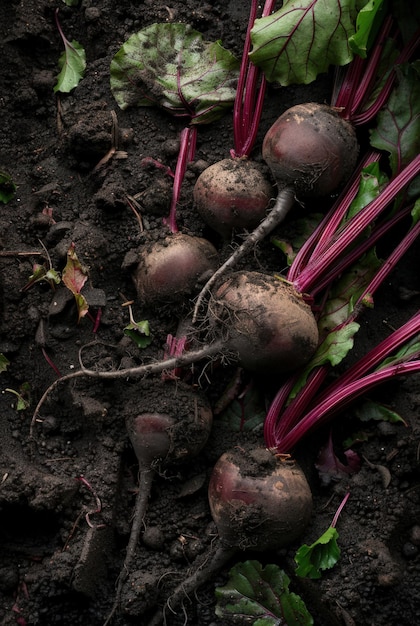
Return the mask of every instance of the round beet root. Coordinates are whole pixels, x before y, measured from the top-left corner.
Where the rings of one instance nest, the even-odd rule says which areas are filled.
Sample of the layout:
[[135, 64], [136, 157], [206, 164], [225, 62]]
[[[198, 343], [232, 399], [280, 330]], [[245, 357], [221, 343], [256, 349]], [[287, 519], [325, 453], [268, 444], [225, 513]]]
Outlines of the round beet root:
[[264, 177], [261, 167], [254, 162], [243, 158], [228, 158], [212, 165], [203, 171], [197, 180], [194, 189], [194, 200], [198, 211], [206, 223], [223, 237], [229, 239], [234, 230], [253, 230], [266, 215], [270, 199], [276, 195], [270, 182]]
[[224, 333], [229, 349], [237, 354], [241, 365], [246, 369], [260, 373], [279, 373], [293, 370], [307, 362], [315, 351], [318, 341], [318, 330], [316, 321], [310, 307], [291, 285], [274, 277], [257, 272], [239, 271], [232, 274], [214, 291], [210, 307], [212, 324], [219, 334]]
[[358, 154], [358, 145], [355, 132], [351, 124], [341, 118], [337, 111], [327, 105], [314, 103], [295, 105], [280, 116], [268, 131], [264, 139], [262, 151], [263, 157], [269, 166], [280, 190], [287, 186], [294, 187], [297, 197], [325, 196], [338, 188], [348, 180], [354, 169]]
[[204, 446], [208, 438], [212, 424], [212, 410], [206, 397], [197, 390], [180, 381], [158, 381], [154, 380], [150, 382], [143, 381], [140, 387], [140, 398], [126, 405], [126, 427], [141, 469], [149, 468], [159, 463], [174, 463], [197, 455]]
[[148, 305], [164, 304], [178, 302], [191, 296], [209, 277], [216, 270], [218, 263], [218, 253], [212, 244], [205, 239], [178, 233], [145, 247], [141, 252], [139, 263], [134, 272], [133, 277], [139, 298], [144, 303]]
[[303, 533], [310, 519], [312, 510], [312, 494], [304, 474], [295, 461], [285, 460], [262, 448], [248, 450], [238, 447], [221, 456], [214, 467], [209, 484], [209, 503], [213, 519], [217, 527], [222, 544], [227, 548], [252, 549], [258, 551], [277, 549], [292, 543]]

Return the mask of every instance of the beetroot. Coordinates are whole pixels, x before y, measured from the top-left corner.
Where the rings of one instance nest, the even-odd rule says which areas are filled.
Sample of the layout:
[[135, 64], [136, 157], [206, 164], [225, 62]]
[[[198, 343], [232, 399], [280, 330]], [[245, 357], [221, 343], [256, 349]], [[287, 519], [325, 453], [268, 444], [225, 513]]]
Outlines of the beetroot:
[[178, 233], [167, 237], [163, 240], [145, 246], [141, 252], [138, 265], [134, 272], [133, 277], [139, 298], [142, 303], [153, 306], [157, 304], [178, 302], [193, 295], [214, 271], [218, 263], [218, 253], [212, 244], [205, 239]]
[[210, 322], [219, 334], [225, 334], [228, 349], [238, 356], [240, 364], [246, 369], [260, 373], [276, 373], [294, 370], [308, 361], [317, 347], [318, 339], [318, 330], [316, 321], [310, 307], [290, 284], [274, 277], [256, 272], [239, 271], [231, 274], [213, 293], [210, 308]]
[[[137, 457], [140, 469], [146, 469], [161, 464], [176, 463], [181, 461], [185, 458], [190, 458], [198, 454], [205, 444], [209, 435], [212, 423], [212, 411], [205, 396], [181, 381], [165, 381], [161, 382], [154, 380], [147, 385], [145, 380], [140, 386], [141, 402], [133, 402], [126, 409], [128, 413], [126, 425], [130, 440]], [[158, 405], [160, 412], [155, 412]]]
[[[257, 551], [277, 550], [291, 544], [302, 535], [310, 519], [312, 511], [312, 495], [304, 473], [295, 462], [276, 455], [264, 448], [250, 448], [245, 446], [236, 448], [222, 455], [214, 467], [210, 480], [208, 493], [211, 512], [219, 534], [219, 538], [187, 579], [183, 579], [169, 597], [166, 604], [173, 613], [200, 586], [209, 580], [240, 551], [250, 549]], [[157, 611], [147, 626], [157, 626], [166, 620], [165, 608]]]
[[277, 185], [277, 197], [274, 205], [266, 217], [210, 278], [199, 293], [194, 310], [193, 319], [196, 320], [201, 305], [205, 296], [227, 271], [231, 269], [265, 237], [277, 227], [286, 217], [296, 200], [308, 197], [319, 197], [330, 193], [346, 183], [353, 171], [358, 155], [358, 145], [356, 135], [350, 123], [342, 119], [334, 109], [326, 105], [314, 103], [295, 105], [282, 114], [266, 134], [263, 144], [263, 157], [270, 168]]
[[118, 581], [114, 604], [104, 624], [108, 625], [118, 609], [124, 584], [130, 573], [130, 569], [134, 559], [150, 495], [154, 473], [157, 468], [189, 459], [199, 453], [207, 441], [212, 425], [212, 411], [205, 396], [180, 381], [145, 381], [140, 385], [139, 396], [126, 403], [126, 427], [139, 464], [139, 487], [132, 519], [132, 525], [125, 558]]
[[227, 547], [233, 547], [263, 551], [280, 548], [290, 544], [301, 536], [310, 519], [312, 510], [312, 496], [305, 475], [295, 461], [282, 459], [263, 448], [247, 450], [239, 447], [222, 455], [214, 467], [209, 484], [209, 500], [212, 516], [217, 526], [222, 543]]
[[351, 124], [341, 118], [338, 112], [328, 105], [313, 103], [295, 105], [281, 115], [267, 132], [264, 139], [262, 151], [263, 157], [269, 166], [278, 185], [279, 193], [285, 186], [293, 187], [298, 198], [324, 196], [332, 192], [345, 183], [351, 175], [355, 166], [358, 154], [358, 146], [355, 132]]
[[233, 231], [240, 230], [250, 230], [256, 227], [266, 214], [270, 199], [274, 197], [275, 193], [272, 186], [264, 175], [260, 166], [245, 158], [227, 158], [212, 165], [203, 171], [197, 180], [194, 189], [194, 200], [198, 211], [205, 222], [225, 239], [230, 239]]

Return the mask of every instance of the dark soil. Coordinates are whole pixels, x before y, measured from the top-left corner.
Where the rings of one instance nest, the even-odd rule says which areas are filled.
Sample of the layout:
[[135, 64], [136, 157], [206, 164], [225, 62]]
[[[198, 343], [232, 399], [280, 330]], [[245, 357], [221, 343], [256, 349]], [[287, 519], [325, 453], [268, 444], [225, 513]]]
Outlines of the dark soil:
[[[11, 363], [1, 375], [0, 455], [0, 618], [3, 625], [101, 626], [112, 607], [116, 580], [124, 558], [137, 486], [137, 463], [125, 430], [125, 407], [135, 402], [142, 407], [142, 387], [138, 380], [101, 381], [83, 378], [59, 385], [42, 408], [29, 437], [33, 409], [45, 390], [58, 377], [48, 359], [65, 375], [79, 368], [79, 348], [87, 365], [108, 371], [162, 358], [167, 334], [176, 334], [179, 321], [191, 308], [191, 300], [153, 311], [139, 304], [130, 273], [140, 246], [167, 233], [161, 221], [169, 208], [172, 181], [159, 169], [141, 166], [142, 158], [151, 157], [174, 169], [182, 122], [152, 108], [119, 110], [109, 89], [109, 61], [129, 35], [154, 22], [185, 21], [240, 56], [247, 19], [247, 3], [182, 1], [82, 0], [78, 8], [68, 8], [59, 0], [9, 0], [0, 3], [1, 74], [1, 169], [9, 172], [18, 187], [14, 200], [0, 208], [1, 351]], [[374, 396], [401, 414], [407, 425], [378, 422], [359, 423], [351, 411], [335, 420], [333, 434], [338, 447], [346, 436], [360, 429], [367, 437], [354, 447], [363, 460], [359, 473], [323, 485], [313, 465], [318, 452], [328, 435], [328, 429], [309, 437], [296, 452], [314, 491], [314, 508], [311, 524], [299, 542], [276, 553], [240, 555], [279, 565], [290, 574], [292, 590], [301, 594], [317, 626], [411, 626], [417, 622], [420, 592], [420, 472], [419, 435], [420, 381], [416, 375], [380, 388]], [[224, 451], [252, 437], [262, 444], [262, 430], [237, 432], [218, 415], [208, 444], [195, 460], [157, 474], [135, 562], [125, 588], [115, 625], [147, 624], [148, 616], [161, 606], [217, 536], [206, 497], [210, 469]], [[354, 356], [359, 356], [409, 317], [419, 304], [419, 253], [414, 247], [378, 294], [375, 308], [363, 316]], [[209, 237], [225, 258], [229, 251], [216, 236], [208, 232], [192, 203], [192, 186], [203, 166], [228, 156], [233, 141], [231, 114], [199, 131], [196, 162], [189, 167], [182, 191], [178, 222], [182, 232]], [[78, 322], [72, 294], [60, 284], [54, 291], [44, 281], [23, 292], [34, 263], [48, 263], [61, 272], [72, 241], [80, 261], [89, 269], [89, 280], [84, 289], [93, 316], [103, 311], [97, 333], [89, 316]], [[293, 555], [302, 542], [311, 543], [327, 528], [345, 492], [351, 494], [338, 523], [341, 558], [318, 582], [294, 579]], [[259, 156], [263, 134], [278, 116], [291, 105], [307, 101], [329, 102], [331, 88], [329, 75], [306, 87], [269, 88], [255, 154]], [[66, 35], [86, 47], [87, 75], [70, 95], [55, 96], [53, 90], [62, 43], [53, 20], [56, 6]], [[221, 625], [215, 614], [214, 586], [226, 583], [229, 566], [185, 602], [183, 611], [167, 614], [167, 624]], [[214, 362], [182, 373], [190, 384], [200, 386], [214, 407], [236, 372], [235, 364]], [[132, 300], [135, 320], [149, 319], [154, 341], [143, 351], [122, 333], [129, 321], [127, 303]], [[242, 265], [257, 271], [281, 272], [285, 261], [267, 241]], [[5, 389], [20, 390], [23, 383], [30, 384], [30, 408], [16, 411], [16, 396]], [[120, 153], [100, 164], [112, 146], [113, 111], [118, 119]], [[268, 403], [280, 382], [253, 380]], [[143, 232], [126, 196], [139, 198]]]

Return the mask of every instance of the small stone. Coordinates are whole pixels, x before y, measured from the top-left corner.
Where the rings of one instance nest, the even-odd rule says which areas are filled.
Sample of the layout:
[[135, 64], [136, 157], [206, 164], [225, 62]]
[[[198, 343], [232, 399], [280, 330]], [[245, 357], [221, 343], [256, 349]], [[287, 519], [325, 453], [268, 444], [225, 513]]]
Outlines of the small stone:
[[418, 547], [414, 545], [414, 544], [410, 542], [406, 542], [403, 546], [402, 551], [403, 556], [407, 559], [412, 559], [416, 557], [418, 553]]

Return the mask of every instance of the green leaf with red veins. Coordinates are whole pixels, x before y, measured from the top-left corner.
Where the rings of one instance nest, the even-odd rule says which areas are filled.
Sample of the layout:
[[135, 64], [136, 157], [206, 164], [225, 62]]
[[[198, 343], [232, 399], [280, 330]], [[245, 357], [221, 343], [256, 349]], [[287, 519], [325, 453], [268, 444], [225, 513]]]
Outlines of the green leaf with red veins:
[[186, 24], [176, 23], [157, 23], [147, 27], [132, 35], [115, 55], [111, 63], [111, 90], [120, 108], [125, 109], [130, 106], [159, 106], [173, 115], [189, 118], [193, 124], [208, 123], [221, 117], [226, 110], [232, 106], [235, 98], [239, 67], [239, 61], [217, 41], [212, 43], [204, 40], [203, 35]]
[[403, 64], [397, 70], [398, 84], [391, 94], [386, 105], [377, 116], [377, 127], [371, 131], [370, 142], [373, 147], [388, 152], [393, 175], [397, 174], [420, 153], [420, 60], [410, 64]]
[[353, 53], [349, 44], [349, 38], [355, 34], [356, 13], [354, 0], [286, 0], [281, 8], [270, 16], [257, 19], [251, 33], [252, 49], [250, 55], [251, 61], [262, 69], [268, 81], [277, 82], [284, 86], [292, 84], [308, 84], [315, 80], [319, 74], [327, 72], [331, 65], [346, 65], [353, 59]]
[[242, 432], [243, 431], [251, 431], [260, 428], [264, 422], [266, 411], [263, 399], [259, 390], [255, 385], [251, 384], [236, 396], [228, 406], [220, 415], [220, 419], [227, 424], [232, 431]]
[[228, 583], [222, 587], [216, 588], [217, 605], [215, 611], [217, 616], [234, 623], [247, 624], [254, 626], [310, 626], [314, 623], [302, 599], [296, 594], [289, 591], [290, 580], [284, 571], [274, 564], [269, 564], [264, 567], [258, 561], [250, 560], [237, 564], [230, 570]]
[[78, 311], [78, 318], [79, 320], [87, 314], [89, 308], [85, 298], [80, 292], [86, 282], [88, 275], [86, 268], [80, 263], [76, 253], [74, 244], [71, 245], [67, 253], [67, 262], [62, 273], [62, 281], [75, 297]]

